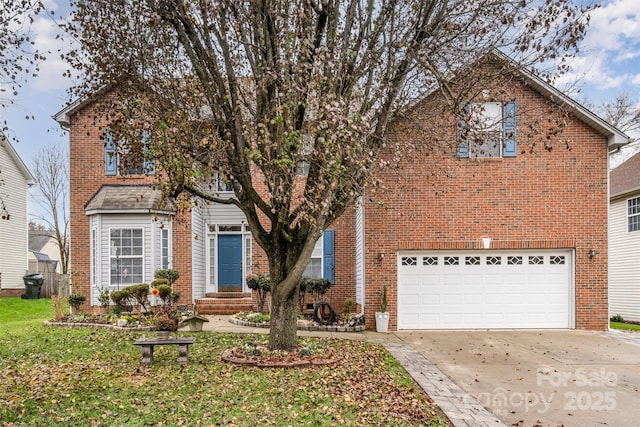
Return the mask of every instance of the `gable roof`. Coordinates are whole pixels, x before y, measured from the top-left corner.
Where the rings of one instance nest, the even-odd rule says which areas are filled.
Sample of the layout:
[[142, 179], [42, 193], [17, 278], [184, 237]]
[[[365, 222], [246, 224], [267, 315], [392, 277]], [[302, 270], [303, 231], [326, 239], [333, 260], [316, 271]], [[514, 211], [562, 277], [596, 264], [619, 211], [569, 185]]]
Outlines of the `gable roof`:
[[[546, 98], [555, 103], [570, 111], [580, 120], [591, 127], [603, 136], [607, 137], [609, 151], [630, 143], [630, 137], [597, 115], [575, 100], [565, 94], [533, 73], [518, 65], [516, 61], [511, 58], [497, 49], [493, 49], [488, 55], [502, 62], [507, 64], [521, 75], [527, 84]], [[92, 102], [100, 94], [112, 89], [114, 85], [109, 85], [100, 89], [93, 95], [79, 99], [68, 105], [52, 116], [55, 121], [59, 123], [62, 128], [67, 129], [70, 124], [70, 116]]]
[[638, 153], [628, 159], [610, 172], [610, 198], [620, 197], [635, 192], [640, 192], [640, 153]]
[[53, 238], [52, 234], [51, 236], [52, 231], [43, 231], [29, 230], [29, 242], [28, 246], [31, 251], [41, 251]]
[[91, 215], [99, 213], [156, 213], [175, 214], [177, 209], [174, 202], [164, 197], [161, 191], [154, 189], [150, 186], [146, 185], [124, 185], [108, 184], [101, 187], [85, 206], [85, 211], [87, 215]]
[[516, 68], [528, 85], [553, 102], [569, 110], [580, 120], [591, 127], [603, 136], [607, 137], [609, 150], [615, 149], [627, 144], [630, 142], [630, 137], [579, 103], [536, 75], [518, 66], [516, 62], [498, 50], [495, 50], [491, 52], [498, 60], [506, 62]]
[[31, 186], [37, 184], [34, 177], [13, 147], [12, 145], [2, 132], [0, 132], [0, 146], [4, 146], [6, 148], [10, 158], [24, 177], [26, 179], [27, 185]]

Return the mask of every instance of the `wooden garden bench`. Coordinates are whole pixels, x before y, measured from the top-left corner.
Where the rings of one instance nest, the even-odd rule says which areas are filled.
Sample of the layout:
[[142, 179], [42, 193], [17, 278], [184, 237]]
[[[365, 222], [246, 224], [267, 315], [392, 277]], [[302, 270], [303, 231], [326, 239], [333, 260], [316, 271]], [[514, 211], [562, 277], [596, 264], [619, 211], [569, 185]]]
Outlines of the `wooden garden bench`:
[[188, 360], [188, 346], [194, 343], [195, 338], [176, 337], [178, 338], [172, 338], [161, 340], [153, 338], [145, 338], [139, 339], [134, 342], [134, 345], [140, 346], [142, 351], [142, 364], [151, 364], [154, 360], [153, 353], [154, 355], [154, 346], [159, 345], [178, 345], [178, 362], [182, 364], [186, 364]]

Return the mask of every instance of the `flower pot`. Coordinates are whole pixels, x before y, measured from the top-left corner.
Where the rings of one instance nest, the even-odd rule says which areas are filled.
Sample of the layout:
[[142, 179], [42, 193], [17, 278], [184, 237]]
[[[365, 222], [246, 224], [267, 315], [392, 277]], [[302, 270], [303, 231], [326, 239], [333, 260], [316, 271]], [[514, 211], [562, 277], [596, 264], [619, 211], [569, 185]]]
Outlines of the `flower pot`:
[[388, 332], [389, 314], [388, 312], [376, 312], [375, 314], [376, 326], [376, 330], [377, 332], [386, 333]]
[[158, 340], [168, 340], [169, 338], [169, 331], [156, 331], [156, 335]]

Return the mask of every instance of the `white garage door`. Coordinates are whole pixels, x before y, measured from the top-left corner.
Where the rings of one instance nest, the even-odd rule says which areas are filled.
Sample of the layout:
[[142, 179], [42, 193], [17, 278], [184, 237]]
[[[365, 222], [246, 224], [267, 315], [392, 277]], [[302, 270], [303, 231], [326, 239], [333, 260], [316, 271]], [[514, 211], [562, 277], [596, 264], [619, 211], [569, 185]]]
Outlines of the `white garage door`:
[[573, 323], [572, 272], [572, 252], [563, 250], [557, 251], [484, 251], [402, 253], [398, 254], [398, 329], [559, 328], [571, 328]]

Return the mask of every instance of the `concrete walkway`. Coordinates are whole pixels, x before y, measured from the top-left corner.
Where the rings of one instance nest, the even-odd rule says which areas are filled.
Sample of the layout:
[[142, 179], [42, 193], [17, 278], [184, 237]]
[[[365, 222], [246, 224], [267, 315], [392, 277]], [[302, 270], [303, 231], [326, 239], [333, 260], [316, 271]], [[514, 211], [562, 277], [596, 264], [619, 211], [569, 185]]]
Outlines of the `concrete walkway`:
[[[640, 415], [640, 334], [617, 331], [597, 332], [566, 330], [545, 330], [541, 331], [406, 331], [381, 334], [374, 332], [350, 333], [298, 331], [298, 335], [375, 341], [384, 345], [388, 350], [449, 418], [455, 427], [481, 427], [494, 426], [539, 427], [604, 426], [629, 427], [639, 425]], [[227, 316], [208, 316], [211, 321], [204, 326], [207, 331], [268, 334], [268, 329], [247, 327], [230, 323]]]

